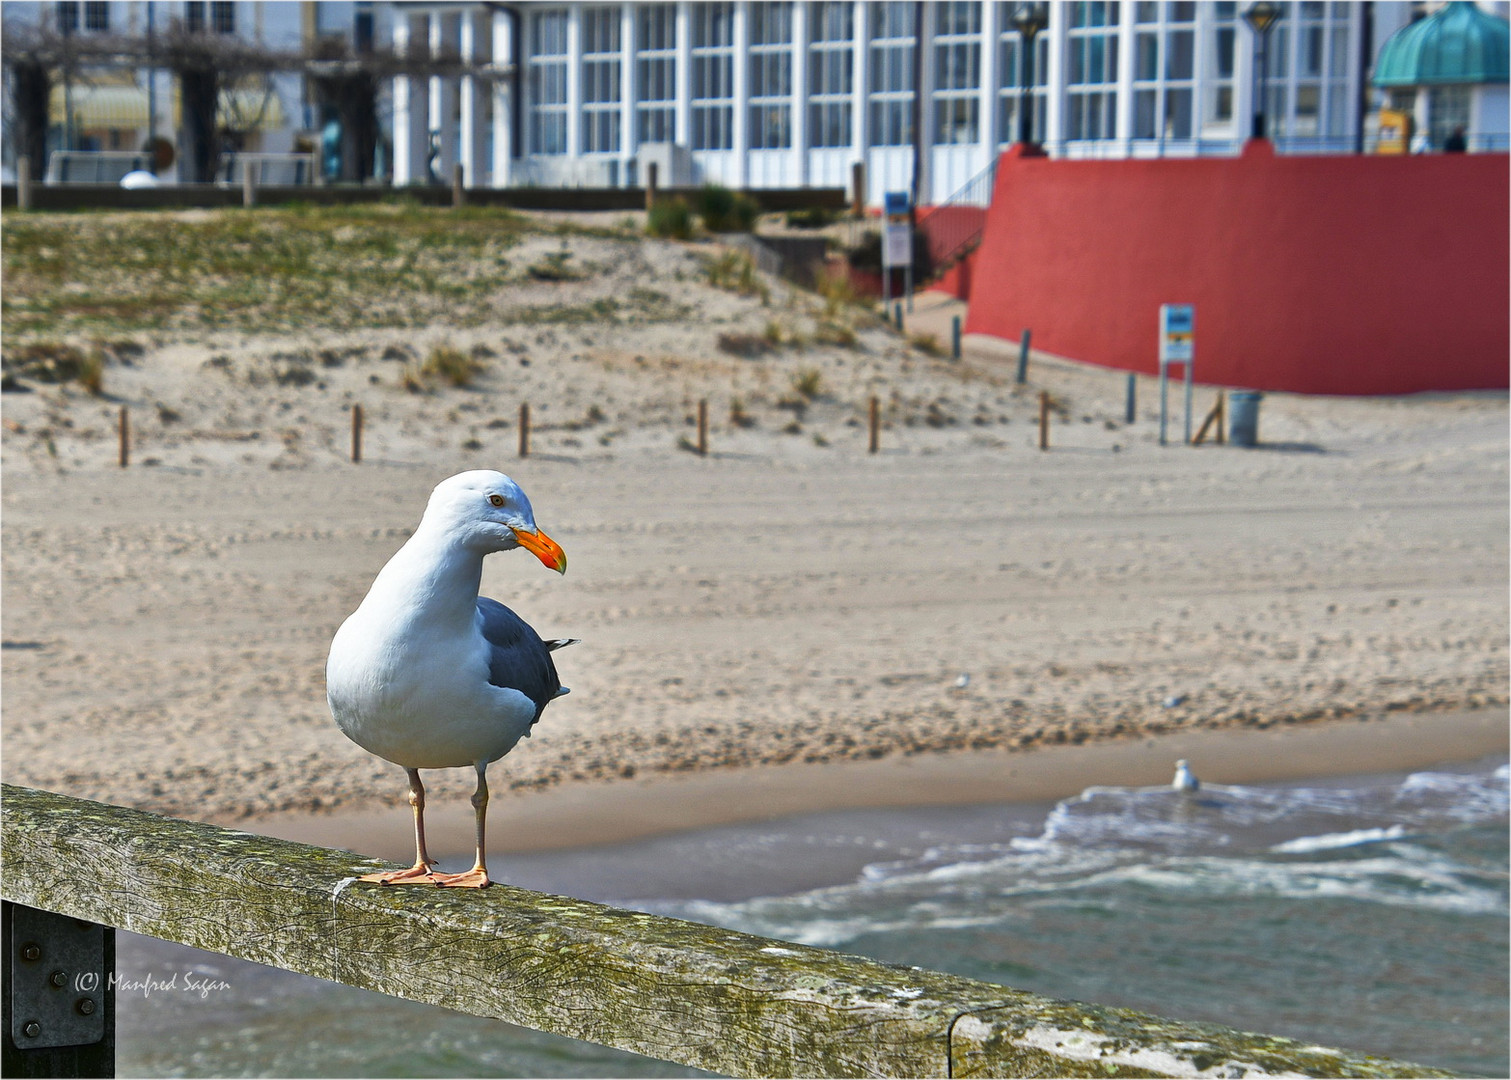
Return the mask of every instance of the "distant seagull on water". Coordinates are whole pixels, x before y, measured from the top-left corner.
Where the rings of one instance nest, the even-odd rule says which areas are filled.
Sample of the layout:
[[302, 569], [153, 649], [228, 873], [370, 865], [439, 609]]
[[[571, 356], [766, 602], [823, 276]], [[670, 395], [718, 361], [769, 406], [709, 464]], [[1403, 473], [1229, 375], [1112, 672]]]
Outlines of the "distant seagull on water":
[[1200, 781], [1189, 768], [1188, 762], [1184, 759], [1179, 759], [1176, 763], [1176, 770], [1171, 785], [1174, 790], [1187, 793], [1199, 790], [1200, 786]]
[[[362, 603], [335, 633], [328, 659], [328, 704], [341, 731], [363, 748], [408, 770], [416, 836], [417, 860], [410, 869], [366, 875], [358, 880], [388, 884], [413, 881], [453, 887], [484, 887], [491, 883], [485, 865], [486, 769], [528, 735], [549, 702], [564, 693], [550, 654], [572, 639], [544, 640], [511, 609], [478, 594], [484, 556], [523, 547], [549, 568], [564, 574], [567, 560], [561, 548], [536, 526], [530, 502], [512, 478], [493, 471], [469, 471], [450, 477], [435, 488], [417, 530], [379, 572]], [[425, 800], [419, 769], [475, 767], [476, 862], [469, 872], [439, 875], [426, 849], [423, 815]]]

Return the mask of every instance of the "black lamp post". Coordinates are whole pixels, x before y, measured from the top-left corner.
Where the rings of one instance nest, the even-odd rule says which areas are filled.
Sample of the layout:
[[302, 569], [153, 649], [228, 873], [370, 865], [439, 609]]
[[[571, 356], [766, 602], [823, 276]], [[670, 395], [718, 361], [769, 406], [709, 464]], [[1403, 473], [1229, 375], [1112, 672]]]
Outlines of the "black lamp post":
[[1020, 36], [1022, 82], [1019, 101], [1019, 141], [1026, 146], [1032, 145], [1032, 129], [1033, 101], [1032, 97], [1034, 46], [1037, 35], [1048, 25], [1048, 6], [1043, 3], [1026, 3], [1020, 5], [1012, 16], [1012, 21]]
[[1267, 107], [1267, 77], [1268, 33], [1283, 13], [1280, 5], [1269, 0], [1259, 0], [1243, 12], [1243, 17], [1257, 37], [1259, 49], [1258, 103], [1253, 116], [1253, 137], [1260, 140], [1267, 137], [1266, 111]]

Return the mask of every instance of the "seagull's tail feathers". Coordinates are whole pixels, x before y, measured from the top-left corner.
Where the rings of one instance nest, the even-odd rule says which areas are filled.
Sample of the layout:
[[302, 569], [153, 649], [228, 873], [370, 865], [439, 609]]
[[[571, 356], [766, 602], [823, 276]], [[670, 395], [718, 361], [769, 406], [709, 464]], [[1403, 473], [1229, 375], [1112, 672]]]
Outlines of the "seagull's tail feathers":
[[548, 651], [555, 651], [575, 644], [580, 643], [581, 639], [560, 638], [556, 639], [546, 639], [542, 641]]

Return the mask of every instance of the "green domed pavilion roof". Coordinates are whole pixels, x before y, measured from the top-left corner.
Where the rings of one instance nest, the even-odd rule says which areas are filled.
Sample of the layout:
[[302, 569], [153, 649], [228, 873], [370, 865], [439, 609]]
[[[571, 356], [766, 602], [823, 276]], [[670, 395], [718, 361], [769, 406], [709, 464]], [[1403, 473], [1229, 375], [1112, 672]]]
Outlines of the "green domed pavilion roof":
[[1373, 79], [1374, 85], [1384, 87], [1507, 82], [1511, 41], [1507, 21], [1486, 12], [1468, 0], [1453, 0], [1434, 14], [1402, 28], [1386, 42], [1380, 53]]

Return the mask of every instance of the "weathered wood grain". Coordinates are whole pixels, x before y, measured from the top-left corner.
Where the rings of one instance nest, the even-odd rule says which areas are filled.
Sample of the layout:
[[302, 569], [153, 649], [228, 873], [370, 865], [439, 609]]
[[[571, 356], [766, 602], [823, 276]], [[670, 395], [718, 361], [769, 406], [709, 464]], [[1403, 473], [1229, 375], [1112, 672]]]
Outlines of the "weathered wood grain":
[[1440, 1076], [1443, 1072], [1279, 1039], [1085, 1004], [1055, 1001], [1008, 988], [502, 885], [482, 891], [377, 886], [350, 880], [382, 865], [372, 859], [9, 785], [3, 787], [3, 894], [9, 900], [360, 987], [733, 1075], [879, 1076]]

